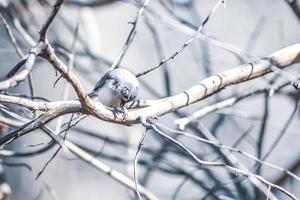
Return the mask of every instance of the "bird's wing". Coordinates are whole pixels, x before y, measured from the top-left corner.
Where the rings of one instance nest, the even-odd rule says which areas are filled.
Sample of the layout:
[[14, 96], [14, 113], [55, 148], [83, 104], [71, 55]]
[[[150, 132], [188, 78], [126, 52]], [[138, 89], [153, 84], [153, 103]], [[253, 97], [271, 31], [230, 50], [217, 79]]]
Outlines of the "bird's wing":
[[98, 80], [93, 90], [94, 93], [98, 88], [100, 88], [104, 85], [106, 81], [113, 79], [113, 77], [111, 73], [110, 72], [112, 71], [110, 71], [106, 73], [100, 78], [102, 79]]

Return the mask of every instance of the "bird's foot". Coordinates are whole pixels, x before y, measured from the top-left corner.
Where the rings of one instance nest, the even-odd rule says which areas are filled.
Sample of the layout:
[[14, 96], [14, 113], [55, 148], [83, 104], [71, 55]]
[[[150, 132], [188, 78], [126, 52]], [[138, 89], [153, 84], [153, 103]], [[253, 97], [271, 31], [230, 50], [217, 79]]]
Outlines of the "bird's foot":
[[123, 121], [127, 116], [128, 110], [124, 107], [114, 107], [113, 109], [114, 119], [121, 118]]

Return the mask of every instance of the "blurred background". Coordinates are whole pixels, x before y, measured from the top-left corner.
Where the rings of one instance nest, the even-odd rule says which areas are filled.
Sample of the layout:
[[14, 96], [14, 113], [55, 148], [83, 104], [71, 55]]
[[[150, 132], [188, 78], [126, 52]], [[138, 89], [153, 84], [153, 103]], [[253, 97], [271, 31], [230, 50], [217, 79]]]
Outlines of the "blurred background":
[[[154, 71], [138, 78], [141, 83], [139, 99], [159, 99], [182, 92], [207, 77], [252, 61], [259, 57], [265, 57], [280, 49], [297, 43], [300, 39], [299, 12], [299, 1], [271, 0], [228, 0], [225, 9], [222, 5], [212, 14], [204, 28], [191, 44], [173, 59]], [[204, 128], [223, 144], [239, 149], [259, 158], [300, 175], [300, 145], [298, 96], [299, 92], [289, 85], [272, 95], [265, 91], [243, 99], [234, 105], [210, 113], [196, 120], [187, 126], [186, 132], [203, 137]], [[88, 199], [138, 199], [134, 193], [112, 178], [79, 159], [71, 153], [60, 150], [37, 179], [38, 174], [59, 147], [55, 145], [49, 145], [50, 138], [39, 129], [14, 141], [7, 149], [17, 152], [17, 156], [3, 157], [1, 168], [3, 179], [10, 187], [11, 193], [8, 199], [13, 200], [40, 199], [44, 200], [53, 199], [71, 200]], [[91, 91], [95, 83], [109, 68], [117, 58], [133, 26], [132, 25], [143, 2], [126, 0], [121, 1], [105, 0], [66, 0], [50, 28], [48, 35], [50, 42], [59, 56], [65, 63], [69, 63], [68, 50], [74, 54], [73, 72], [77, 75], [87, 91]], [[197, 166], [184, 153], [151, 130], [147, 134], [139, 154], [138, 171], [138, 181], [160, 199], [266, 199], [247, 178], [233, 175], [223, 169]], [[191, 37], [218, 1], [214, 0], [151, 0], [136, 23], [135, 35], [120, 65], [136, 74], [144, 71], [158, 64], [165, 58], [169, 57]], [[73, 120], [79, 123], [69, 130], [66, 137], [114, 169], [133, 179], [135, 155], [145, 128], [140, 125], [127, 127], [102, 121], [89, 116], [81, 120], [82, 115], [74, 114]], [[175, 120], [195, 112], [211, 104], [248, 92], [283, 84], [287, 80], [277, 74], [273, 73], [263, 77], [229, 87], [206, 99], [159, 118], [157, 122], [171, 129], [165, 132], [189, 147], [202, 160], [231, 163], [216, 147], [174, 133], [174, 129], [178, 129]], [[0, 0], [1, 13], [6, 20], [25, 55], [38, 39], [38, 32], [47, 18], [55, 1], [51, 0]], [[22, 82], [15, 88], [8, 90], [9, 93], [31, 95], [45, 98], [51, 101], [62, 100], [64, 95], [69, 99], [75, 99], [76, 95], [72, 89], [66, 90], [67, 82], [63, 79], [57, 80], [60, 76], [47, 61], [39, 57], [30, 76], [34, 90], [30, 89], [28, 80]], [[263, 165], [259, 170], [255, 161], [241, 154], [232, 152], [236, 159], [254, 173], [258, 173], [273, 183], [281, 186], [300, 198], [300, 186], [299, 181], [276, 169]], [[20, 59], [8, 37], [2, 20], [0, 27], [0, 76], [4, 77]], [[6, 105], [15, 112], [23, 116], [32, 117], [32, 112], [21, 107]], [[55, 130], [60, 119], [62, 124], [69, 122], [71, 115], [67, 115], [62, 118], [53, 121], [48, 125]], [[285, 70], [299, 78], [299, 65], [293, 65]], [[280, 199], [290, 198], [273, 188], [272, 193]], [[3, 133], [12, 128], [3, 125]]]

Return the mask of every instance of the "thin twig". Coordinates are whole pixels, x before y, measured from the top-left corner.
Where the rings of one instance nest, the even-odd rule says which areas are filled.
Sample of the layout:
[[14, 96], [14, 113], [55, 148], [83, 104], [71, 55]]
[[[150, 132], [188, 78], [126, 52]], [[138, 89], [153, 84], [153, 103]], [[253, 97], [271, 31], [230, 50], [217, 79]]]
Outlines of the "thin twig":
[[[267, 130], [267, 123], [269, 118], [270, 100], [269, 91], [265, 91], [264, 96], [264, 108], [263, 115], [261, 123], [261, 128], [260, 126], [259, 134], [257, 142], [257, 158], [260, 159], [262, 158], [262, 150], [264, 142], [264, 140]], [[259, 174], [260, 174], [261, 167], [260, 163], [258, 163], [258, 167], [256, 169], [256, 173]], [[256, 193], [257, 198], [259, 194], [258, 192], [257, 192]]]
[[117, 58], [112, 65], [110, 69], [114, 69], [118, 67], [126, 53], [136, 34], [136, 28], [139, 21], [139, 19], [143, 12], [146, 6], [149, 4], [150, 0], [145, 0], [142, 5], [138, 11], [134, 21], [129, 24], [132, 24], [132, 28], [127, 37], [126, 41], [119, 54]]
[[281, 140], [282, 136], [283, 137], [291, 123], [292, 123], [298, 110], [299, 110], [299, 99], [296, 99], [294, 108], [293, 109], [291, 113], [288, 117], [282, 129], [279, 134], [276, 138], [272, 144], [266, 152], [262, 158], [262, 160], [266, 160], [271, 154], [275, 149], [278, 144]]
[[53, 9], [51, 11], [50, 15], [47, 20], [44, 24], [39, 33], [40, 35], [40, 37], [39, 41], [45, 41], [46, 39], [46, 35], [49, 28], [51, 24], [58, 12], [60, 8], [64, 1], [65, 0], [57, 0], [53, 7]]
[[[166, 134], [162, 131], [156, 126], [152, 123], [147, 122], [145, 118], [141, 118], [141, 124], [147, 128], [151, 128], [152, 129], [161, 136], [174, 144], [182, 150], [193, 160], [201, 166], [204, 167], [210, 167], [208, 166], [222, 168], [226, 169], [235, 174], [240, 174], [259, 181], [267, 186], [270, 186], [277, 189], [291, 198], [296, 200], [297, 198], [291, 193], [285, 189], [277, 185], [273, 184], [262, 177], [258, 175], [253, 174], [249, 171], [245, 171], [245, 169], [239, 169], [222, 163], [206, 161], [200, 159], [188, 148], [185, 145], [178, 141], [173, 139], [173, 138]], [[264, 193], [268, 193], [263, 189], [265, 188], [260, 188]]]
[[280, 171], [285, 173], [300, 183], [300, 177], [295, 174], [292, 172], [277, 166], [271, 163], [265, 161], [246, 152], [239, 149], [222, 144], [222, 143], [209, 140], [194, 135], [187, 132], [174, 130], [167, 127], [162, 124], [158, 123], [155, 123], [156, 125], [164, 128], [165, 129], [177, 134], [185, 136], [207, 144], [213, 145], [219, 148], [221, 148], [229, 150], [229, 151], [238, 153], [261, 164]]
[[209, 19], [211, 16], [216, 10], [220, 4], [225, 3], [225, 0], [219, 0], [218, 2], [209, 13], [205, 19], [200, 26], [199, 26], [197, 30], [192, 37], [185, 42], [182, 47], [181, 47], [173, 53], [170, 57], [166, 58], [163, 60], [161, 60], [159, 64], [151, 68], [150, 68], [143, 72], [137, 74], [136, 77], [142, 76], [158, 68], [168, 62], [168, 61], [173, 59], [188, 46], [192, 43], [192, 42], [197, 36], [200, 31], [201, 33], [201, 31], [205, 25], [209, 20]]
[[188, 116], [181, 118], [175, 120], [175, 124], [177, 124], [180, 130], [184, 130], [187, 126], [189, 124], [211, 113], [227, 107], [232, 106], [244, 99], [250, 97], [266, 92], [270, 91], [271, 90], [273, 94], [278, 91], [290, 85], [290, 83], [284, 83], [278, 86], [272, 86], [270, 87], [257, 89], [252, 91], [243, 93], [244, 94], [235, 95], [224, 100], [216, 102], [217, 103], [210, 104], [193, 113]]
[[[101, 171], [125, 186], [134, 191], [135, 191], [135, 181], [129, 178], [117, 171], [113, 169], [109, 166], [99, 160], [85, 151], [80, 148], [69, 141], [68, 140], [64, 140], [58, 136], [53, 133], [53, 131], [46, 127], [42, 125], [41, 128], [53, 139], [63, 148], [67, 149], [75, 155], [92, 166]], [[140, 194], [146, 197], [147, 199], [152, 200], [158, 200], [158, 198], [144, 187], [140, 185], [138, 185], [139, 190]]]
[[[155, 46], [156, 50], [157, 50], [157, 54], [160, 60], [164, 59], [166, 52], [163, 45], [161, 36], [157, 30], [153, 23], [146, 18], [146, 23], [150, 31], [151, 31]], [[171, 85], [170, 74], [168, 70], [167, 63], [165, 63], [164, 72], [163, 70], [164, 75], [165, 87], [166, 92], [166, 96], [170, 96], [171, 94]]]
[[139, 191], [138, 186], [139, 185], [138, 182], [137, 168], [138, 158], [139, 153], [143, 145], [148, 129], [146, 129], [143, 133], [143, 134], [140, 139], [139, 143], [134, 159], [134, 174], [135, 186], [136, 192], [138, 196], [139, 199], [142, 200], [142, 198]]
[[15, 49], [17, 54], [18, 54], [20, 58], [24, 57], [24, 55], [20, 47], [17, 42], [15, 36], [14, 38], [14, 34], [13, 34], [11, 29], [8, 23], [1, 13], [0, 12], [0, 17], [2, 21], [4, 24], [5, 29]]

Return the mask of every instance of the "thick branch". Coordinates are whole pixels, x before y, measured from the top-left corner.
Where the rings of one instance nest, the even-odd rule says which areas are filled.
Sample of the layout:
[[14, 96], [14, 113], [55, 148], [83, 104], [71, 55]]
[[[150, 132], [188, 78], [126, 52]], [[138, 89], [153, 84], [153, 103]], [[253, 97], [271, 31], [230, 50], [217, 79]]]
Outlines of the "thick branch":
[[[243, 82], [244, 82], [264, 75], [272, 71], [269, 69], [270, 63], [266, 58], [255, 63], [246, 64], [207, 78], [202, 81], [198, 84], [181, 93], [164, 99], [146, 108], [138, 109], [128, 113], [127, 121], [131, 123], [136, 121], [139, 116], [151, 117], [155, 117], [160, 116], [173, 111], [180, 108], [191, 104], [201, 100], [209, 96], [218, 92], [228, 86], [234, 85]], [[293, 64], [300, 62], [300, 44], [296, 44], [280, 50], [270, 55], [269, 57], [276, 66], [280, 68], [284, 68]]]
[[242, 95], [234, 95], [231, 97], [227, 99], [211, 104], [208, 105], [193, 113], [188, 116], [181, 118], [175, 120], [175, 122], [178, 126], [180, 130], [184, 130], [188, 124], [201, 118], [205, 116], [210, 113], [214, 112], [220, 109], [227, 107], [229, 107], [246, 98], [250, 96], [252, 96], [260, 94], [264, 92], [267, 92], [271, 90], [274, 94], [274, 92], [281, 89], [291, 84], [289, 82], [283, 84], [276, 87], [275, 86], [266, 88], [259, 89], [241, 94]]
[[78, 97], [79, 97], [80, 102], [84, 105], [87, 104], [84, 102], [89, 99], [84, 89], [76, 75], [70, 70], [69, 71], [68, 66], [63, 63], [56, 55], [53, 48], [51, 46], [46, 39], [45, 44], [46, 42], [46, 47], [43, 52], [42, 55], [45, 59], [49, 61], [55, 69], [61, 73], [61, 76], [65, 78], [73, 87], [76, 92]]
[[0, 138], [0, 149], [2, 149], [8, 144], [12, 142], [16, 139], [26, 134], [39, 128], [40, 124], [45, 124], [55, 118], [65, 114], [77, 112], [79, 111], [77, 106], [72, 106], [68, 105], [70, 106], [60, 106], [55, 109], [51, 110], [37, 118], [38, 119], [33, 120], [18, 128], [14, 130], [13, 130], [4, 136]]
[[1, 94], [0, 95], [0, 102], [5, 103], [9, 103], [25, 107], [31, 110], [48, 111], [55, 109], [56, 109], [59, 107], [64, 106], [69, 107], [73, 105], [78, 107], [79, 110], [81, 107], [81, 103], [75, 100], [71, 101], [63, 101], [47, 102], [43, 102], [35, 101], [28, 99], [20, 97]]
[[[47, 58], [53, 65], [56, 69], [60, 71], [72, 85], [75, 89], [81, 101], [85, 103], [82, 110], [80, 105], [73, 101], [64, 101], [63, 103], [66, 110], [72, 110], [76, 107], [76, 112], [81, 109], [81, 112], [92, 115], [100, 119], [111, 122], [127, 125], [140, 123], [140, 117], [157, 117], [173, 111], [201, 100], [209, 96], [218, 92], [228, 86], [233, 85], [259, 77], [271, 72], [270, 67], [269, 69], [270, 63], [266, 59], [258, 61], [254, 64], [251, 63], [240, 66], [211, 77], [206, 78], [198, 84], [181, 93], [158, 101], [154, 101], [154, 103], [148, 107], [129, 110], [125, 119], [115, 118], [112, 110], [108, 109], [101, 104], [93, 101], [86, 96], [85, 92], [78, 79], [71, 71], [67, 72], [67, 67], [53, 54]], [[273, 53], [269, 58], [280, 68], [284, 68], [296, 63], [300, 63], [300, 44], [296, 44]], [[53, 102], [51, 103], [47, 103], [47, 105], [54, 109], [61, 107], [61, 103]], [[40, 101], [37, 105], [31, 105], [32, 108], [36, 108], [40, 106], [41, 111], [42, 110], [48, 107], [42, 106]], [[27, 107], [36, 101], [27, 100], [27, 105], [23, 104], [26, 108]], [[19, 102], [12, 102], [16, 104], [23, 105]], [[2, 102], [4, 96], [0, 96], [0, 103], [2, 98]]]

